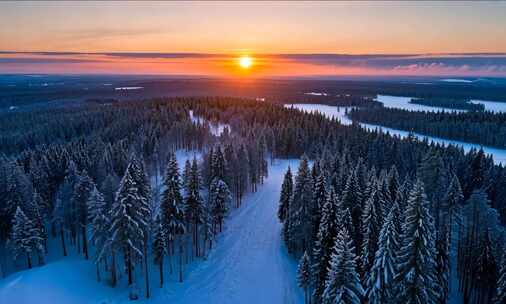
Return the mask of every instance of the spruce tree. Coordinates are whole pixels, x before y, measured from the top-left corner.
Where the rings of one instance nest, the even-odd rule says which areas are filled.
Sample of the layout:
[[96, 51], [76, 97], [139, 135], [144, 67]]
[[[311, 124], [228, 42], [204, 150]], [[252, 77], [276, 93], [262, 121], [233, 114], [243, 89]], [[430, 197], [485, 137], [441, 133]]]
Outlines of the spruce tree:
[[214, 232], [216, 235], [216, 227], [218, 227], [220, 233], [222, 230], [222, 226], [224, 219], [228, 212], [231, 199], [231, 195], [227, 185], [224, 181], [216, 177], [211, 186], [210, 191], [210, 206], [214, 224]]
[[74, 187], [74, 190], [72, 198], [72, 202], [74, 207], [74, 211], [76, 215], [77, 223], [78, 227], [77, 230], [80, 231], [82, 243], [82, 248], [85, 259], [89, 259], [88, 246], [87, 226], [88, 222], [88, 208], [87, 204], [89, 196], [94, 186], [93, 182], [88, 175], [86, 171], [84, 171], [78, 175], [77, 181]]
[[399, 234], [396, 224], [398, 220], [396, 210], [391, 210], [386, 219], [381, 229], [378, 244], [378, 249], [375, 254], [373, 268], [368, 272], [366, 272], [366, 292], [368, 303], [373, 304], [391, 303], [394, 297], [395, 279], [397, 274], [398, 260], [398, 251], [400, 243]]
[[159, 213], [155, 219], [153, 233], [153, 238], [152, 249], [154, 262], [158, 265], [159, 269], [160, 287], [163, 287], [164, 281], [163, 265], [164, 263], [164, 256], [167, 250], [167, 241], [166, 243], [167, 238], [165, 234], [165, 230], [163, 227], [163, 222]]
[[294, 186], [293, 199], [290, 205], [289, 211], [289, 240], [290, 238], [289, 247], [290, 251], [295, 251], [299, 249], [305, 250], [309, 245], [309, 240], [311, 232], [310, 207], [313, 197], [313, 184], [311, 175], [309, 169], [307, 157], [304, 155], [300, 162], [299, 167]]
[[[141, 225], [138, 221], [140, 213], [138, 208], [140, 197], [138, 186], [132, 175], [131, 165], [129, 165], [121, 181], [111, 213], [110, 240], [113, 251], [113, 260], [115, 252], [123, 250], [124, 254], [124, 258], [127, 270], [129, 286], [133, 284], [133, 265], [136, 259], [143, 256], [143, 243], [145, 235]], [[113, 267], [115, 266], [113, 261]]]
[[309, 295], [310, 277], [310, 261], [307, 252], [304, 252], [304, 253], [299, 262], [297, 273], [297, 279], [299, 287], [301, 287], [304, 291], [304, 299], [305, 303], [309, 303], [310, 301]]
[[503, 253], [499, 266], [498, 274], [498, 278], [496, 291], [496, 295], [494, 299], [494, 304], [506, 304], [506, 253]]
[[331, 258], [330, 267], [325, 285], [325, 289], [322, 298], [322, 303], [327, 304], [339, 303], [346, 304], [360, 304], [364, 295], [364, 291], [360, 281], [359, 275], [356, 270], [356, 259], [355, 250], [353, 247], [353, 243], [346, 229], [339, 231], [335, 241], [333, 252]]
[[185, 204], [185, 214], [188, 222], [191, 227], [192, 225], [192, 240], [194, 252], [196, 256], [199, 256], [199, 238], [198, 240], [199, 231], [198, 226], [203, 222], [203, 218], [205, 214], [204, 206], [204, 202], [200, 192], [201, 190], [201, 183], [199, 171], [197, 161], [195, 157], [192, 162], [191, 173], [191, 177], [189, 181], [188, 190], [185, 194], [184, 202]]
[[[164, 179], [164, 184], [165, 188], [163, 192], [160, 204], [162, 225], [164, 229], [164, 233], [167, 238], [167, 245], [174, 247], [176, 240], [179, 240], [179, 245], [180, 261], [182, 256], [182, 241], [181, 236], [186, 232], [185, 221], [185, 207], [182, 195], [181, 194], [181, 184], [177, 162], [175, 154], [170, 153]], [[182, 263], [180, 263], [180, 267], [179, 276], [181, 282], [182, 280]], [[174, 251], [169, 249], [169, 255]]]
[[402, 230], [403, 232], [402, 237], [403, 241], [399, 253], [399, 266], [397, 278], [399, 282], [396, 296], [396, 300], [401, 303], [411, 304], [424, 303], [437, 303], [440, 287], [436, 275], [436, 260], [435, 231], [434, 222], [429, 210], [429, 203], [425, 194], [423, 182], [418, 179], [410, 192], [408, 200], [408, 205], [405, 212]]
[[287, 218], [290, 203], [293, 193], [293, 180], [290, 167], [288, 169], [284, 176], [284, 179], [281, 188], [278, 211], [278, 217], [281, 222], [284, 222]]
[[313, 251], [312, 258], [313, 264], [311, 265], [313, 277], [312, 278], [312, 285], [314, 286], [313, 297], [316, 303], [321, 302], [321, 297], [325, 288], [325, 283], [329, 267], [334, 241], [338, 231], [336, 213], [338, 205], [338, 199], [334, 190], [331, 186], [327, 194], [327, 198], [322, 208], [319, 230]]
[[18, 205], [13, 221], [11, 236], [11, 244], [14, 250], [14, 256], [15, 260], [20, 254], [25, 254], [27, 259], [27, 264], [28, 268], [32, 268], [32, 263], [31, 254], [34, 252], [40, 256], [43, 251], [43, 239], [41, 236], [41, 232], [35, 223], [25, 215], [25, 214]]
[[92, 244], [96, 247], [96, 252], [95, 261], [97, 269], [97, 280], [100, 281], [99, 265], [101, 261], [105, 256], [101, 254], [102, 250], [103, 250], [109, 236], [108, 234], [109, 224], [109, 219], [108, 215], [110, 211], [106, 209], [106, 204], [104, 200], [103, 196], [95, 186], [94, 186], [89, 196], [87, 204], [88, 210], [88, 221], [91, 225], [92, 230], [91, 240]]
[[366, 202], [362, 217], [362, 232], [363, 232], [361, 256], [361, 268], [365, 274], [369, 272], [374, 262], [375, 254], [377, 250], [380, 231], [382, 224], [382, 217], [381, 206], [379, 202], [379, 197], [376, 190], [374, 188]]

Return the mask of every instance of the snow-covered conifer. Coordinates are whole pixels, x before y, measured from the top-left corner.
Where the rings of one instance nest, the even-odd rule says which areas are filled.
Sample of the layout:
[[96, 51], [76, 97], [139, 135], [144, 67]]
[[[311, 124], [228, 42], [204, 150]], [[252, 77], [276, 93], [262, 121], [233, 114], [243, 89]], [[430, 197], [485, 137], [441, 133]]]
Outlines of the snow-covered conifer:
[[288, 167], [288, 169], [286, 173], [285, 174], [283, 182], [281, 188], [278, 211], [278, 217], [281, 222], [284, 222], [287, 217], [288, 212], [289, 208], [289, 204], [293, 194], [293, 180], [290, 167]]
[[381, 229], [378, 244], [378, 249], [375, 254], [374, 263], [371, 270], [366, 273], [365, 285], [366, 287], [366, 296], [369, 304], [375, 304], [390, 303], [393, 298], [393, 291], [395, 287], [395, 279], [397, 272], [399, 241], [400, 243], [399, 232], [396, 226], [397, 217], [397, 213], [392, 209], [388, 215]]
[[216, 177], [212, 184], [210, 190], [210, 206], [214, 224], [216, 230], [216, 225], [221, 233], [222, 230], [223, 221], [228, 212], [231, 199], [231, 195], [228, 187], [226, 183], [222, 180]]
[[304, 295], [305, 303], [309, 303], [310, 301], [309, 297], [310, 275], [310, 261], [307, 252], [304, 252], [304, 253], [299, 262], [297, 274], [297, 279], [299, 287], [301, 287], [304, 291]]
[[435, 228], [433, 219], [429, 211], [429, 203], [426, 197], [422, 180], [417, 180], [410, 192], [408, 199], [408, 204], [404, 216], [402, 240], [403, 240], [399, 253], [399, 266], [397, 278], [399, 282], [396, 294], [396, 300], [401, 303], [411, 304], [420, 303], [437, 303], [438, 295], [440, 289], [436, 275], [436, 258], [435, 235]]
[[32, 263], [31, 254], [35, 252], [39, 255], [41, 255], [43, 251], [43, 241], [40, 230], [35, 223], [26, 216], [18, 205], [13, 221], [13, 224], [10, 241], [14, 251], [14, 258], [17, 258], [21, 254], [26, 254], [27, 262], [28, 269], [32, 267]]
[[360, 304], [364, 295], [364, 291], [360, 281], [359, 275], [356, 270], [356, 257], [352, 242], [346, 229], [339, 231], [335, 241], [333, 252], [331, 258], [330, 267], [325, 285], [325, 289], [322, 298], [322, 303], [327, 304], [339, 303], [346, 304]]

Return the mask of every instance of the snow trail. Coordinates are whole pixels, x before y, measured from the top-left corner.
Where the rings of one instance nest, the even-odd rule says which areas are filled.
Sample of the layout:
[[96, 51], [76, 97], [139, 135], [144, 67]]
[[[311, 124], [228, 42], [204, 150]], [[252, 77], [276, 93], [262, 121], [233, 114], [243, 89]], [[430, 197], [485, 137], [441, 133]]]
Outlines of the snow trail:
[[209, 255], [206, 261], [201, 262], [189, 275], [184, 285], [188, 287], [183, 291], [166, 294], [164, 298], [172, 303], [271, 303], [295, 304], [303, 302], [302, 294], [296, 283], [296, 266], [292, 259], [287, 256], [281, 237], [281, 225], [277, 218], [277, 210], [280, 188], [284, 174], [289, 164], [295, 169], [298, 161], [277, 160], [270, 168], [269, 176], [255, 194], [249, 194], [240, 208], [234, 212], [226, 224], [226, 229]]

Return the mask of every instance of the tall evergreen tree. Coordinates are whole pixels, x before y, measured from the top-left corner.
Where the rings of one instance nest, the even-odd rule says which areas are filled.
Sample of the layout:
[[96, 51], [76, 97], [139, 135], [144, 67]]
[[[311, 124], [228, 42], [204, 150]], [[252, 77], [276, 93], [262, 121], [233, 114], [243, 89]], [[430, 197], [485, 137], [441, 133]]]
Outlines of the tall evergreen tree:
[[362, 230], [363, 234], [361, 255], [361, 266], [364, 273], [368, 273], [373, 265], [375, 256], [378, 246], [378, 241], [382, 224], [382, 220], [381, 206], [378, 195], [376, 190], [374, 189], [365, 203], [365, 206], [362, 217]]
[[347, 231], [344, 229], [340, 231], [339, 230], [335, 243], [331, 259], [330, 268], [328, 274], [322, 299], [324, 304], [338, 303], [347, 304], [360, 304], [364, 295], [364, 291], [358, 274], [356, 270], [356, 256], [354, 252], [353, 244]]
[[31, 254], [35, 252], [36, 254], [41, 255], [43, 251], [43, 241], [40, 230], [35, 223], [26, 216], [18, 205], [13, 221], [13, 226], [11, 236], [11, 241], [14, 251], [14, 258], [17, 258], [21, 254], [25, 254], [27, 259], [27, 264], [28, 268], [32, 268], [32, 263]]
[[313, 197], [313, 183], [308, 164], [308, 160], [306, 156], [303, 156], [300, 162], [298, 172], [295, 181], [293, 196], [293, 199], [290, 205], [289, 210], [289, 236], [290, 241], [288, 247], [293, 250], [301, 249], [304, 250], [309, 246], [309, 240], [311, 232], [310, 207]]
[[403, 242], [399, 251], [399, 269], [397, 279], [399, 282], [396, 296], [396, 300], [401, 303], [413, 304], [422, 303], [437, 303], [440, 287], [436, 275], [436, 259], [435, 236], [435, 229], [433, 219], [429, 211], [429, 203], [425, 194], [423, 183], [421, 180], [417, 180], [411, 191], [408, 199], [408, 203], [403, 224], [402, 235]]
[[316, 303], [321, 303], [321, 297], [325, 288], [325, 282], [327, 277], [334, 241], [338, 231], [336, 213], [338, 206], [338, 199], [334, 190], [331, 186], [327, 194], [327, 198], [322, 208], [319, 229], [312, 256], [312, 272], [313, 276], [312, 280], [314, 288], [313, 297]]
[[163, 227], [163, 223], [160, 214], [158, 214], [155, 219], [154, 225], [152, 249], [154, 261], [158, 265], [159, 269], [160, 287], [163, 287], [164, 281], [163, 265], [164, 263], [164, 256], [167, 250], [167, 238], [165, 234], [165, 230]]
[[498, 276], [497, 286], [496, 291], [496, 295], [494, 299], [494, 304], [506, 304], [506, 253], [503, 253], [500, 263], [499, 267]]
[[278, 217], [281, 222], [284, 222], [287, 218], [290, 203], [293, 193], [293, 180], [290, 167], [288, 169], [284, 176], [284, 179], [281, 188], [278, 211]]
[[138, 209], [140, 197], [138, 186], [132, 174], [132, 166], [128, 165], [125, 174], [122, 179], [112, 208], [110, 232], [111, 237], [110, 240], [113, 252], [113, 267], [115, 267], [114, 260], [114, 253], [122, 250], [124, 254], [124, 260], [126, 265], [129, 285], [133, 285], [133, 265], [137, 257], [143, 257], [143, 248], [144, 232], [141, 225], [138, 220], [142, 214]]
[[100, 193], [98, 189], [94, 186], [89, 196], [87, 204], [88, 210], [88, 221], [91, 225], [92, 231], [91, 240], [92, 244], [96, 247], [96, 253], [95, 259], [97, 275], [97, 280], [100, 281], [100, 276], [99, 265], [101, 260], [105, 258], [105, 255], [100, 254], [102, 251], [106, 243], [109, 236], [107, 232], [109, 228], [109, 210], [106, 209], [106, 204], [102, 194]]
[[297, 279], [299, 287], [301, 287], [304, 291], [304, 299], [305, 303], [309, 303], [310, 301], [309, 293], [310, 279], [310, 261], [307, 252], [304, 252], [304, 253], [299, 262], [297, 274]]
[[396, 211], [391, 209], [381, 229], [378, 244], [378, 249], [375, 254], [374, 263], [371, 270], [366, 273], [366, 291], [368, 303], [372, 304], [391, 303], [394, 298], [395, 278], [397, 274], [398, 260], [398, 256], [397, 256], [400, 243], [399, 234], [396, 224], [398, 220]]
[[[181, 236], [186, 232], [185, 221], [185, 207], [182, 195], [181, 194], [181, 184], [177, 162], [175, 154], [170, 153], [164, 179], [164, 184], [165, 188], [163, 192], [160, 205], [162, 225], [164, 230], [164, 233], [167, 238], [167, 244], [174, 248], [176, 241], [179, 241], [180, 267], [179, 276], [181, 282], [183, 273], [181, 260], [183, 252], [183, 246]], [[172, 247], [169, 251], [169, 255], [174, 251]]]
[[198, 240], [199, 231], [198, 226], [203, 222], [204, 212], [205, 214], [204, 206], [204, 202], [200, 192], [201, 188], [201, 183], [199, 171], [197, 161], [195, 157], [192, 162], [191, 173], [191, 178], [189, 182], [188, 190], [184, 199], [185, 205], [185, 212], [187, 219], [188, 223], [192, 226], [192, 239], [195, 256], [199, 256], [199, 238]]
[[88, 246], [87, 226], [88, 224], [88, 208], [87, 203], [91, 192], [94, 186], [93, 182], [88, 175], [86, 171], [83, 171], [78, 177], [74, 189], [72, 200], [75, 211], [77, 221], [78, 229], [76, 230], [80, 231], [82, 243], [82, 248], [85, 259], [89, 259]]
[[214, 232], [216, 235], [216, 227], [218, 227], [220, 233], [222, 230], [222, 226], [224, 219], [228, 212], [231, 199], [231, 195], [228, 187], [226, 183], [222, 180], [216, 177], [211, 186], [210, 193], [210, 206], [214, 224]]

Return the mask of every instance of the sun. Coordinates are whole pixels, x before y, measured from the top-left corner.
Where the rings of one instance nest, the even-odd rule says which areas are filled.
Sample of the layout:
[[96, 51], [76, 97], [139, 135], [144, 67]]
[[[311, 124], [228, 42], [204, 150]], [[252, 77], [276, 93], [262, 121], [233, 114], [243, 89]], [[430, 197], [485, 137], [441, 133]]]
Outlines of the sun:
[[253, 62], [253, 59], [249, 56], [241, 56], [238, 60], [240, 67], [244, 69], [248, 69], [252, 66]]

